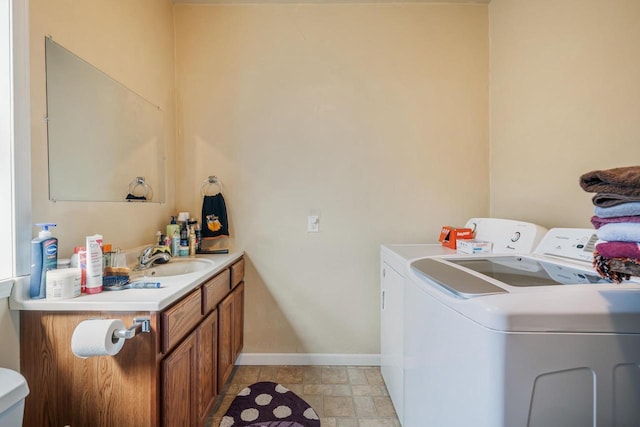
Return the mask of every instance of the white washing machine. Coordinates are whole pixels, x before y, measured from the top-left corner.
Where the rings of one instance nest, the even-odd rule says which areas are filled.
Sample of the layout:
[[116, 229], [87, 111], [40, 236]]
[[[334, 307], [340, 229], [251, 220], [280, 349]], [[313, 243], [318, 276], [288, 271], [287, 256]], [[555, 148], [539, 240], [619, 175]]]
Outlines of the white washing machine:
[[476, 256], [445, 255], [408, 261], [409, 269], [405, 282], [404, 389], [404, 427], [525, 427], [640, 426], [640, 285], [638, 281], [613, 284], [600, 278], [591, 267], [593, 248], [597, 239], [593, 229], [551, 229], [532, 254]]
[[[408, 244], [382, 245], [380, 266], [381, 290], [381, 371], [400, 422], [403, 423], [404, 382], [405, 372], [404, 368], [405, 300], [405, 280], [409, 271], [409, 261], [432, 256], [455, 255], [456, 251], [443, 246], [439, 244]], [[464, 226], [474, 230], [476, 239], [493, 242], [493, 251], [497, 253], [531, 253], [547, 230], [539, 225], [515, 220], [491, 218], [470, 218]]]

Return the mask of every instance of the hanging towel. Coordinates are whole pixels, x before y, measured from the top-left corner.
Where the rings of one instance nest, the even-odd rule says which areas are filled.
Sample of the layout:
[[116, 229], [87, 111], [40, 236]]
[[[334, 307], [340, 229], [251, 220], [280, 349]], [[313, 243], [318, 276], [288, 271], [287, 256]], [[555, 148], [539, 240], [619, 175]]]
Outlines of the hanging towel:
[[583, 174], [580, 178], [580, 184], [583, 189], [588, 192], [601, 193], [610, 193], [636, 197], [640, 197], [640, 166], [631, 166], [627, 167], [622, 167], [605, 170], [597, 170]]
[[591, 222], [595, 229], [599, 229], [601, 227], [607, 224], [618, 223], [640, 223], [640, 215], [630, 216], [615, 217], [605, 218], [594, 216], [591, 218]]
[[640, 259], [640, 243], [636, 242], [628, 242], [612, 241], [610, 242], [602, 242], [597, 244], [595, 248], [599, 254], [606, 258], [625, 258]]
[[596, 206], [594, 212], [596, 216], [603, 218], [619, 217], [628, 216], [640, 215], [640, 202], [631, 202], [609, 207], [602, 207]]
[[203, 238], [212, 238], [225, 236], [229, 236], [227, 212], [226, 209], [226, 205], [222, 193], [211, 196], [204, 196], [202, 208], [202, 223], [201, 232]]
[[601, 226], [597, 231], [597, 235], [600, 240], [611, 241], [636, 242], [640, 242], [640, 223], [612, 223]]
[[609, 207], [631, 202], [640, 202], [640, 197], [629, 196], [611, 193], [598, 193], [593, 196], [592, 201], [595, 206], [605, 207]]

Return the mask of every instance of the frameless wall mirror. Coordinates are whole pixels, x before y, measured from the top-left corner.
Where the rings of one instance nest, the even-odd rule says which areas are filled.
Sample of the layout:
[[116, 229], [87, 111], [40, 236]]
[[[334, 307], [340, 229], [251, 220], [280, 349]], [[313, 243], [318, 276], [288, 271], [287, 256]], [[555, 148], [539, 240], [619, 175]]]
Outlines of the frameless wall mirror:
[[[49, 198], [54, 201], [148, 201], [161, 203], [165, 201], [165, 151], [163, 133], [162, 112], [159, 108], [53, 41], [50, 37], [45, 37], [46, 63], [48, 151], [49, 161]], [[153, 191], [140, 192], [140, 186], [135, 187], [137, 193], [131, 197], [131, 183], [140, 177], [144, 177], [144, 184]]]

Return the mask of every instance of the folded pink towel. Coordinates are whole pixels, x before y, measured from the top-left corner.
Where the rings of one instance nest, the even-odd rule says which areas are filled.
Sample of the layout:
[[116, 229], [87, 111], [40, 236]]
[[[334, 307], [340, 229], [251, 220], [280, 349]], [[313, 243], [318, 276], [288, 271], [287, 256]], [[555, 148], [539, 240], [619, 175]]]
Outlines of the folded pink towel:
[[605, 170], [597, 170], [583, 174], [580, 178], [580, 185], [586, 192], [603, 193], [610, 193], [636, 197], [640, 195], [640, 166], [630, 166], [628, 167], [622, 167]]
[[612, 242], [601, 242], [596, 245], [596, 251], [605, 258], [625, 258], [640, 259], [640, 243], [634, 242], [610, 241]]
[[606, 224], [615, 223], [640, 223], [640, 215], [636, 216], [628, 216], [614, 217], [604, 218], [596, 216], [592, 216], [591, 221], [595, 229], [599, 229], [601, 227]]

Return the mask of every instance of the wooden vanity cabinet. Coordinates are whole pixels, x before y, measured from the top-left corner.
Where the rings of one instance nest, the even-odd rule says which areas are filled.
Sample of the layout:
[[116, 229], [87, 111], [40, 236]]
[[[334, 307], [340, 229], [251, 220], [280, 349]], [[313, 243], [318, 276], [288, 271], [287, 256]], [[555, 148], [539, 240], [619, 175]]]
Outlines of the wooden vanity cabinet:
[[[21, 367], [31, 391], [25, 402], [24, 426], [155, 426], [204, 426], [218, 394], [228, 379], [241, 348], [243, 331], [244, 265], [242, 259], [219, 273], [162, 312], [53, 312], [21, 311]], [[121, 351], [113, 357], [105, 356], [80, 359], [73, 355], [70, 348], [71, 335], [78, 323], [89, 318], [120, 318], [129, 327], [138, 316], [146, 316], [151, 318], [151, 332], [141, 334], [126, 342]]]

